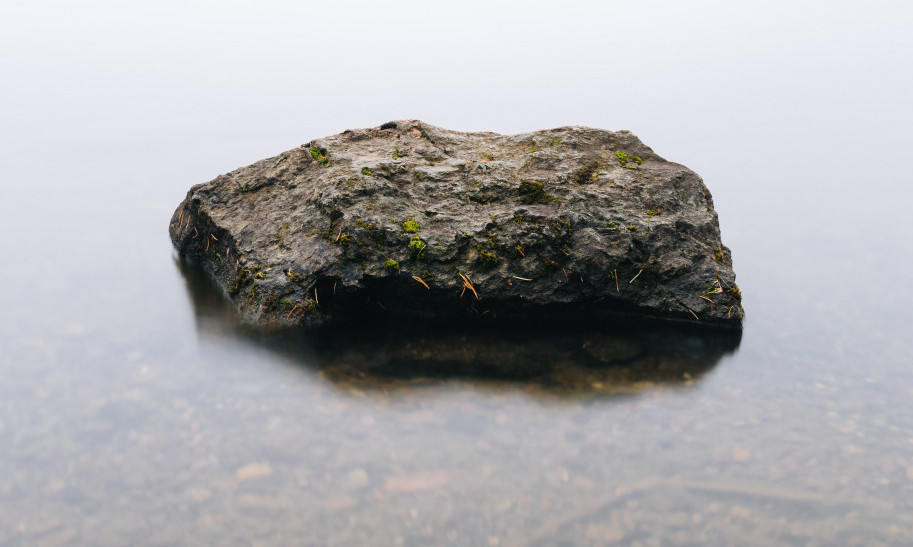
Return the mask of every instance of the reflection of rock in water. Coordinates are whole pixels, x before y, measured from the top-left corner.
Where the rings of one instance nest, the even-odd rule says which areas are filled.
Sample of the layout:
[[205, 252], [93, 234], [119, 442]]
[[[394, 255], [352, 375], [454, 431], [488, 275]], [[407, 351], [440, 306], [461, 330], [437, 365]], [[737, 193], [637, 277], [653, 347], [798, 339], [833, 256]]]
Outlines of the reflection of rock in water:
[[707, 372], [725, 355], [738, 349], [742, 331], [668, 322], [653, 322], [627, 317], [596, 321], [583, 319], [557, 326], [525, 323], [499, 324], [481, 321], [471, 324], [426, 324], [393, 318], [385, 323], [372, 322], [340, 324], [306, 330], [272, 330], [243, 325], [219, 291], [200, 269], [177, 260], [178, 267], [184, 275], [201, 332], [244, 339], [290, 358], [304, 366], [320, 371], [327, 380], [345, 387], [392, 389], [447, 379], [510, 383], [566, 395], [640, 391], [656, 384], [686, 384]]

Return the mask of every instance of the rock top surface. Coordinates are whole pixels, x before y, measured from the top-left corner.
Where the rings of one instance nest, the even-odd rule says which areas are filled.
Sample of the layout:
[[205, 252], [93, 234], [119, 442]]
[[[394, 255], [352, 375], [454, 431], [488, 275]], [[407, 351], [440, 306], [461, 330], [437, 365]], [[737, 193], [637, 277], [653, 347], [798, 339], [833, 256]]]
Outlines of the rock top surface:
[[629, 131], [612, 132], [584, 127], [566, 127], [516, 135], [448, 131], [413, 119], [322, 138], [192, 187], [170, 220], [170, 236], [180, 255], [203, 266], [252, 323], [294, 325], [373, 316], [405, 315], [433, 318], [561, 318], [629, 313], [739, 326], [744, 315], [729, 250], [722, 242], [711, 195], [698, 175], [681, 165], [663, 160]]

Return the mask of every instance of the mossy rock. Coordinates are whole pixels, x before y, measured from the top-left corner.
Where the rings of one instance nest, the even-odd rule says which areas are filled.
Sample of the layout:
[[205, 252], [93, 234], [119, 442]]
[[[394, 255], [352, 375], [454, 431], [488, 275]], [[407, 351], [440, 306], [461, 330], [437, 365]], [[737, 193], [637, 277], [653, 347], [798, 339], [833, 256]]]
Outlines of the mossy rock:
[[407, 314], [430, 319], [528, 317], [563, 309], [576, 313], [631, 313], [739, 327], [744, 314], [729, 249], [723, 244], [710, 193], [697, 174], [678, 164], [667, 162], [628, 131], [613, 132], [583, 127], [565, 127], [516, 135], [448, 131], [416, 120], [403, 120], [312, 140], [302, 146], [191, 188], [171, 219], [169, 232], [180, 255], [203, 266], [251, 323], [305, 325], [372, 313]]

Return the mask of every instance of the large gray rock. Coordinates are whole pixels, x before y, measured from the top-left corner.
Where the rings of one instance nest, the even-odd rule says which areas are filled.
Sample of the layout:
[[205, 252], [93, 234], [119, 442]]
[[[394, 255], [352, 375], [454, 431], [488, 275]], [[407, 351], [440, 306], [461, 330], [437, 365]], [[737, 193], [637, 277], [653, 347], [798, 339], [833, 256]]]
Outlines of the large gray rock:
[[305, 324], [346, 317], [412, 315], [434, 318], [575, 317], [632, 313], [740, 326], [744, 314], [728, 247], [723, 246], [711, 196], [699, 176], [685, 167], [662, 159], [630, 132], [568, 127], [510, 136], [449, 131], [409, 119], [323, 138], [192, 187], [170, 221], [170, 236], [181, 255], [202, 265], [250, 320], [257, 323]]

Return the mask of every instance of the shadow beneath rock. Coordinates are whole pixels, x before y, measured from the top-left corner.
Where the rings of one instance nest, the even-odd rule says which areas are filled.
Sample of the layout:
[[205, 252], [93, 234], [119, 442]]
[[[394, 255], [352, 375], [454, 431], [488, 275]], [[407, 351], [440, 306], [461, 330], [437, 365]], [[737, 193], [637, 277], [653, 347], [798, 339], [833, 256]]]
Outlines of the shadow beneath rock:
[[633, 394], [661, 386], [688, 386], [709, 372], [724, 356], [736, 351], [741, 341], [742, 330], [633, 317], [583, 318], [550, 325], [548, 321], [504, 323], [480, 320], [467, 323], [440, 323], [395, 317], [385, 321], [346, 322], [306, 329], [274, 329], [243, 324], [233, 306], [201, 268], [176, 258], [175, 262], [184, 277], [201, 335], [239, 339], [279, 354], [298, 366], [313, 370], [340, 389], [380, 390], [392, 392], [459, 380], [497, 389], [509, 389], [566, 397]]

